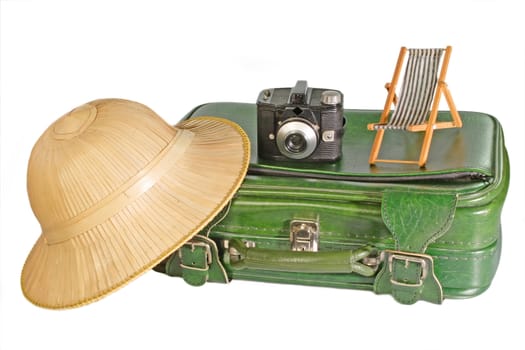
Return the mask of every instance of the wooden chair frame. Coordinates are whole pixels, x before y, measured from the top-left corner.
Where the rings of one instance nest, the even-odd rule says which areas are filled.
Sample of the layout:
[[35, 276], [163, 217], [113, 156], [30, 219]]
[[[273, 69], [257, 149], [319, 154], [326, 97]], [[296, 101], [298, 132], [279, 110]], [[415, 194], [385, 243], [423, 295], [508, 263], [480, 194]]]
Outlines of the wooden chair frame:
[[[368, 130], [378, 130], [371, 149], [369, 160], [369, 164], [373, 165], [378, 162], [391, 163], [395, 163], [416, 164], [423, 168], [426, 164], [434, 130], [438, 129], [453, 128], [462, 128], [462, 122], [451, 95], [445, 80], [451, 53], [452, 47], [447, 45], [442, 62], [437, 84], [432, 103], [431, 110], [426, 122], [421, 124], [407, 126], [406, 130], [412, 132], [425, 132], [419, 158], [418, 160], [408, 160], [378, 159], [378, 155], [381, 147], [385, 129], [374, 129], [378, 124], [387, 124], [390, 113], [390, 109], [392, 105], [396, 106], [398, 101], [396, 93], [396, 88], [407, 51], [406, 47], [401, 48], [399, 56], [391, 82], [384, 85], [388, 92], [387, 99], [379, 123], [374, 123], [368, 124]], [[437, 119], [441, 94], [444, 94], [447, 103], [452, 117], [452, 121], [438, 122]]]

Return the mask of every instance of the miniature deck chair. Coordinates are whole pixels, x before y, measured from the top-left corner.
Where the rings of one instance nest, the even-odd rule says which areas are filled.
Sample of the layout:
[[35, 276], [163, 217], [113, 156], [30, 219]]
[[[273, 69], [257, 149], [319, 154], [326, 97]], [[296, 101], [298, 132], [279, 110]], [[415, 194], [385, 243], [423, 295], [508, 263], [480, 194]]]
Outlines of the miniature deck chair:
[[[385, 85], [388, 91], [387, 99], [379, 123], [368, 124], [368, 130], [376, 130], [377, 132], [370, 154], [369, 162], [372, 166], [377, 162], [399, 163], [418, 164], [421, 168], [426, 164], [434, 129], [462, 127], [462, 123], [446, 83], [445, 78], [452, 48], [449, 46], [445, 49], [407, 49], [402, 46], [391, 83]], [[379, 153], [385, 130], [406, 130], [412, 132], [421, 132], [425, 133], [420, 153], [419, 160], [404, 160], [378, 159]], [[453, 120], [437, 122], [438, 108], [442, 92], [444, 94]], [[406, 63], [404, 80], [398, 100], [396, 94], [396, 87], [404, 60], [405, 55], [408, 50], [409, 56]], [[438, 79], [438, 71], [443, 52], [445, 53]], [[391, 104], [395, 105], [395, 110], [390, 114]]]

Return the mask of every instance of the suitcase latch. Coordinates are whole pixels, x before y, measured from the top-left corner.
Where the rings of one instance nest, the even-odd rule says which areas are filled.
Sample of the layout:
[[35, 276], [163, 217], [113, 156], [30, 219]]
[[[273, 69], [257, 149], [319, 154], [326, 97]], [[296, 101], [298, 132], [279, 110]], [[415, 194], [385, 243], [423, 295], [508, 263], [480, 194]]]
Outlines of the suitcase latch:
[[290, 223], [290, 235], [291, 249], [294, 251], [310, 251], [314, 252], [318, 251], [319, 241], [319, 224], [317, 221], [301, 220], [292, 220]]

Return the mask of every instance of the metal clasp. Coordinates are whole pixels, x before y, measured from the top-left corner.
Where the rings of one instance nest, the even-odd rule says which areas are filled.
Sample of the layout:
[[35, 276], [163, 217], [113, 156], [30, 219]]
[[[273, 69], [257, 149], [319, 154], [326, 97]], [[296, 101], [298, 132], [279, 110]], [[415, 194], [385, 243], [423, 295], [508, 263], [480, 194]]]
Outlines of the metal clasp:
[[205, 259], [206, 267], [202, 268], [196, 267], [194, 266], [190, 266], [183, 264], [183, 256], [182, 247], [178, 250], [178, 254], [181, 262], [180, 265], [182, 268], [186, 268], [194, 270], [205, 271], [206, 271], [210, 268], [208, 266], [212, 264], [213, 258], [210, 246], [207, 243], [203, 242], [197, 242], [189, 241], [184, 244], [183, 247], [186, 246], [190, 246], [191, 252], [193, 253], [194, 252], [196, 247], [201, 247], [205, 249]]
[[[416, 254], [398, 251], [385, 251], [388, 255], [388, 268], [391, 276], [390, 282], [395, 285], [406, 287], [412, 287], [416, 288], [422, 286], [428, 274], [429, 266], [426, 260], [432, 259], [429, 255]], [[394, 279], [393, 266], [395, 261], [399, 261], [404, 262], [405, 268], [408, 268], [410, 263], [419, 264], [421, 269], [421, 273], [417, 282], [418, 283], [408, 283], [405, 281], [401, 281]]]
[[[239, 261], [243, 258], [241, 252], [239, 252], [239, 250], [232, 246], [230, 246], [230, 241], [228, 240], [224, 240], [222, 241], [224, 249], [228, 252], [228, 254], [230, 261], [234, 262], [238, 262]], [[247, 248], [255, 248], [256, 246], [256, 242], [247, 240], [242, 240], [243, 245]]]
[[319, 244], [319, 224], [317, 221], [303, 220], [292, 220], [290, 223], [290, 235], [291, 249], [294, 251], [308, 251], [317, 252]]

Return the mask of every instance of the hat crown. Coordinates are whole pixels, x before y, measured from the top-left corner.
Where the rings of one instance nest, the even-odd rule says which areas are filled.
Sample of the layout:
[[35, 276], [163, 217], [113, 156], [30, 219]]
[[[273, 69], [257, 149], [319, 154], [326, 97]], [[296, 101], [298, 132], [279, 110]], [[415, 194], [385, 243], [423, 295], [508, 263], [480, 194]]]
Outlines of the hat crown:
[[92, 207], [117, 190], [131, 178], [137, 174], [159, 154], [176, 134], [176, 130], [149, 108], [136, 102], [116, 99], [106, 99], [91, 102], [74, 109], [57, 120], [45, 131], [33, 148], [29, 162], [27, 182], [29, 199], [34, 213], [44, 231], [72, 219]]

